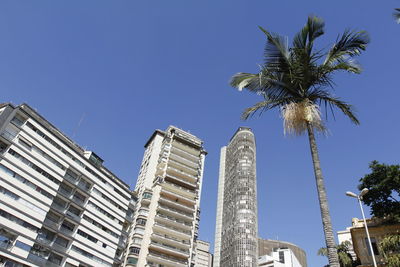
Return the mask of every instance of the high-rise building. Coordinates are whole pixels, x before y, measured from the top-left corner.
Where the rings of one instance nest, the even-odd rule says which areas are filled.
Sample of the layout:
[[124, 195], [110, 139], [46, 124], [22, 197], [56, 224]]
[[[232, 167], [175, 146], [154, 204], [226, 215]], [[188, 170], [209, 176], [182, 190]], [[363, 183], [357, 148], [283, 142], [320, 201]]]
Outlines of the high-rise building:
[[135, 190], [137, 191], [138, 201], [133, 223], [130, 230], [128, 249], [125, 256], [125, 266], [159, 266], [182, 267], [193, 266], [193, 259], [195, 255], [195, 246], [198, 233], [200, 208], [200, 198], [205, 157], [207, 152], [203, 149], [203, 142], [197, 137], [174, 126], [170, 126], [164, 131], [156, 130], [145, 145], [145, 150]]
[[213, 260], [213, 256], [210, 252], [210, 243], [205, 241], [200, 240], [196, 240], [196, 253], [194, 259], [195, 267], [212, 267]]
[[218, 193], [217, 208], [217, 215], [214, 254], [215, 252], [214, 266], [246, 267], [256, 267], [258, 259], [258, 236], [257, 213], [256, 165], [256, 148], [254, 135], [250, 128], [240, 127], [231, 139], [228, 145], [221, 149], [220, 167]]
[[122, 254], [125, 248], [128, 228], [133, 218], [136, 199], [128, 185], [103, 166], [103, 160], [93, 152], [84, 150], [76, 144], [29, 106], [25, 104], [15, 106], [3, 103], [0, 107], [0, 266], [11, 266], [112, 266], [121, 264]]

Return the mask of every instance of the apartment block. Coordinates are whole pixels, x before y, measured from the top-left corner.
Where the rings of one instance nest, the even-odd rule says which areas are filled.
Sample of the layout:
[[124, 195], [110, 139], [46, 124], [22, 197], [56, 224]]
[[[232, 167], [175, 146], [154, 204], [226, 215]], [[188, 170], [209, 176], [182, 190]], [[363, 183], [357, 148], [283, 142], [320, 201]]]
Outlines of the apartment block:
[[257, 200], [256, 173], [256, 148], [254, 135], [250, 128], [240, 127], [236, 132], [226, 147], [222, 147], [221, 152], [216, 221], [215, 248], [214, 266], [246, 267], [256, 267], [258, 263], [258, 249]]
[[196, 254], [196, 242], [198, 234], [200, 209], [200, 198], [205, 157], [207, 153], [203, 147], [203, 142], [197, 137], [174, 126], [169, 126], [165, 131], [157, 130], [153, 133], [145, 145], [144, 155], [135, 189], [138, 199], [132, 225], [131, 225], [127, 249], [123, 266], [183, 267], [194, 266], [194, 258]]
[[196, 240], [196, 252], [194, 260], [195, 266], [196, 267], [212, 267], [213, 265], [213, 256], [210, 252], [210, 243], [205, 241], [200, 240]]
[[[129, 228], [132, 222], [137, 198], [126, 184], [105, 167], [101, 158], [93, 152], [81, 148], [28, 105], [24, 104], [17, 106], [3, 103], [0, 107], [0, 265], [11, 266], [119, 266], [122, 262], [122, 256], [126, 246]], [[143, 192], [140, 199], [145, 202]]]

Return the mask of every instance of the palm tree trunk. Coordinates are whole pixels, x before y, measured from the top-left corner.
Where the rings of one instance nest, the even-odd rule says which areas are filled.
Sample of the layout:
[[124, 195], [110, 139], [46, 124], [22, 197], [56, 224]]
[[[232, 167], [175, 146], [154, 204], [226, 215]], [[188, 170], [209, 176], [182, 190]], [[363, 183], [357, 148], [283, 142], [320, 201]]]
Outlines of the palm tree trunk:
[[317, 188], [321, 214], [323, 227], [325, 238], [326, 245], [328, 252], [328, 259], [330, 267], [340, 267], [339, 262], [336, 246], [336, 243], [334, 237], [328, 205], [327, 197], [322, 174], [318, 152], [313, 129], [311, 124], [307, 122], [307, 127], [310, 146], [312, 157]]

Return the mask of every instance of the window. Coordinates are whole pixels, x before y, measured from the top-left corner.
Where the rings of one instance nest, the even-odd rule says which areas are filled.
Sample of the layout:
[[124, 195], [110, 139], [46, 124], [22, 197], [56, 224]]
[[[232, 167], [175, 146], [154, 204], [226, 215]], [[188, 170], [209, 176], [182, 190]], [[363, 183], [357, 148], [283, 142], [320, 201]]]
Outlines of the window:
[[146, 220], [141, 218], [138, 218], [140, 219], [136, 219], [138, 220], [136, 221], [138, 225], [140, 225], [144, 226], [146, 224]]
[[152, 197], [152, 193], [145, 192], [144, 194], [143, 192], [143, 198], [146, 199], [151, 199]]
[[15, 244], [15, 246], [22, 249], [26, 251], [30, 251], [31, 247], [31, 246], [26, 244], [22, 242], [17, 240]]
[[128, 256], [127, 263], [128, 264], [137, 264], [138, 260], [137, 258], [129, 257]]
[[284, 263], [285, 263], [284, 251], [279, 251], [279, 262]]
[[95, 243], [97, 243], [98, 239], [94, 237], [79, 229], [77, 233], [82, 236], [91, 241]]
[[[377, 245], [376, 239], [373, 237], [371, 237], [371, 243], [374, 253], [374, 255], [379, 255], [379, 251]], [[368, 251], [368, 255], [371, 255], [371, 252], [368, 240], [368, 238], [365, 238], [365, 243], [367, 247]]]
[[129, 249], [129, 253], [132, 254], [137, 254], [137, 256], [140, 252], [140, 248], [136, 247], [130, 247]]

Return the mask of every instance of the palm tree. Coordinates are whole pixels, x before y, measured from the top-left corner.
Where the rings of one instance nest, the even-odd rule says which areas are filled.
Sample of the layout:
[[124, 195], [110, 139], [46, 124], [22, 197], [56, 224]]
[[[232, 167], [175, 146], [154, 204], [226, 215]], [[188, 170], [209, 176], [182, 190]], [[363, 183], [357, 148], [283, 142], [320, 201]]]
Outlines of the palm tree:
[[262, 101], [247, 109], [242, 113], [242, 118], [246, 119], [258, 112], [263, 112], [277, 107], [281, 109], [284, 125], [285, 133], [291, 133], [299, 135], [307, 131], [309, 140], [316, 182], [325, 239], [328, 252], [329, 266], [334, 267], [340, 267], [332, 228], [327, 199], [314, 132], [314, 130], [324, 133], [326, 129], [321, 118], [320, 108], [321, 104], [333, 112], [333, 108], [339, 108], [354, 124], [360, 124], [352, 110], [352, 106], [332, 95], [329, 89], [333, 87], [332, 75], [339, 71], [359, 74], [362, 70], [353, 58], [365, 50], [369, 40], [368, 34], [364, 31], [359, 32], [347, 30], [342, 34], [328, 51], [314, 50], [314, 41], [324, 33], [324, 23], [322, 19], [310, 15], [306, 24], [294, 37], [292, 47], [288, 47], [287, 38], [269, 32], [261, 27], [259, 27], [267, 37], [267, 42], [265, 48], [265, 58], [259, 73], [255, 74], [247, 73], [236, 73], [231, 80], [231, 86], [238, 88], [240, 92], [244, 88], [263, 97]]
[[393, 14], [394, 18], [396, 19], [397, 23], [400, 23], [400, 8], [395, 8], [395, 12]]

